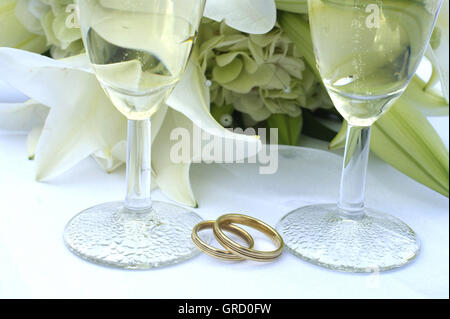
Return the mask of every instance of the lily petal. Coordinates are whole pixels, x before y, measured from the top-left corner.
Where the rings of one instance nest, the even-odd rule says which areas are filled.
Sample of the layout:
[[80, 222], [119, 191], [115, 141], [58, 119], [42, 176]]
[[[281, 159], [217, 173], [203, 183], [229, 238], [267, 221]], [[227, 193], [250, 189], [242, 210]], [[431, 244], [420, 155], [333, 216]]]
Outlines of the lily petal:
[[154, 171], [154, 175], [156, 182], [164, 194], [176, 202], [193, 207], [197, 207], [198, 205], [192, 190], [189, 175], [191, 163], [175, 163], [170, 160], [170, 153], [174, 142], [170, 138], [173, 129], [183, 127], [192, 132], [193, 123], [176, 111], [169, 109], [166, 116], [164, 123], [153, 144], [152, 149], [152, 167]]
[[240, 31], [253, 34], [263, 34], [268, 32], [275, 26], [276, 20], [276, 6], [274, 0], [207, 0], [205, 10], [205, 16], [219, 22], [223, 20], [231, 27]]
[[[126, 162], [127, 142], [126, 135], [123, 131], [117, 138], [112, 140], [113, 141], [122, 138], [124, 138], [111, 147], [97, 151], [94, 155], [94, 158], [101, 167], [108, 173], [112, 172], [121, 166]], [[152, 142], [154, 141], [160, 129], [164, 122], [168, 109], [167, 105], [163, 105], [152, 117]]]
[[228, 130], [222, 127], [214, 118], [210, 112], [210, 101], [209, 90], [206, 84], [206, 79], [195, 59], [191, 59], [183, 76], [166, 103], [175, 110], [183, 114], [201, 128], [210, 134], [216, 136], [238, 140], [253, 144], [257, 143], [260, 149], [261, 143], [258, 137], [232, 133]]
[[126, 120], [112, 105], [93, 74], [82, 70], [81, 63], [82, 58], [78, 57], [57, 61], [38, 55], [14, 49], [0, 48], [0, 69], [5, 70], [5, 80], [20, 91], [34, 100], [51, 108], [36, 150], [37, 180], [47, 180], [71, 168], [83, 159], [100, 150], [109, 155], [113, 147], [126, 137]]
[[43, 130], [43, 126], [37, 126], [32, 129], [29, 134], [27, 138], [27, 148], [28, 158], [32, 161], [35, 157], [37, 146]]
[[[152, 163], [157, 183], [163, 193], [173, 200], [180, 203], [194, 207], [198, 206], [190, 185], [189, 172], [192, 159], [200, 160], [202, 154], [198, 154], [196, 150], [191, 149], [194, 142], [194, 129], [206, 132], [213, 136], [241, 142], [246, 150], [246, 155], [236, 154], [235, 160], [243, 160], [242, 156], [254, 157], [261, 148], [261, 142], [259, 137], [233, 133], [221, 126], [214, 118], [209, 111], [210, 101], [209, 92], [204, 75], [195, 59], [191, 59], [185, 73], [167, 102], [171, 108], [168, 112], [162, 128], [154, 142], [153, 147]], [[191, 162], [175, 163], [169, 160], [172, 147], [177, 141], [170, 141], [171, 133], [176, 128], [185, 128], [189, 132], [191, 151]], [[203, 150], [203, 144], [198, 149]]]
[[[191, 164], [195, 161], [201, 160], [206, 145], [212, 142], [211, 138], [223, 144], [220, 145], [231, 145], [230, 142], [236, 141], [236, 138], [229, 139], [218, 136], [211, 135], [209, 141], [203, 139], [205, 132], [188, 118], [180, 112], [176, 111], [172, 108], [169, 108], [163, 126], [159, 132], [153, 144], [152, 165], [155, 179], [162, 192], [172, 200], [181, 204], [193, 207], [198, 207], [198, 203], [193, 192], [189, 176]], [[190, 151], [190, 158], [182, 161], [181, 163], [174, 162], [171, 158], [173, 147], [181, 141], [173, 140], [171, 135], [175, 129], [183, 129], [188, 135], [189, 141], [183, 140], [189, 144], [183, 144], [186, 149]], [[245, 159], [242, 157], [254, 157], [260, 149], [255, 147], [252, 148], [250, 143], [244, 143], [244, 154], [235, 154], [234, 161], [239, 161]], [[200, 136], [196, 136], [194, 130], [198, 133], [203, 134]], [[201, 143], [198, 148], [194, 143]]]
[[30, 100], [24, 103], [0, 103], [0, 129], [15, 131], [29, 131], [38, 126], [43, 126], [44, 122], [47, 117], [49, 109], [47, 107], [32, 100]]

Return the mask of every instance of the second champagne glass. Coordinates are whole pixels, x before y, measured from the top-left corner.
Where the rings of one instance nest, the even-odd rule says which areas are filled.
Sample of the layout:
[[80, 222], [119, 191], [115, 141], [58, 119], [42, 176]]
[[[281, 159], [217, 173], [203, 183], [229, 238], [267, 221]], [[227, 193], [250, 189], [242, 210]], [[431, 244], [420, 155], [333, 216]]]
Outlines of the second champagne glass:
[[65, 242], [71, 251], [83, 258], [96, 263], [128, 269], [145, 269], [177, 263], [192, 257], [199, 252], [190, 239], [192, 229], [201, 219], [198, 215], [188, 210], [168, 203], [151, 201], [151, 125], [150, 118], [166, 100], [181, 77], [188, 61], [203, 13], [205, 0], [78, 0], [81, 29], [84, 43], [97, 78], [113, 103], [128, 119], [127, 190], [125, 201], [106, 203], [86, 210], [76, 216], [67, 224], [64, 235]]
[[318, 67], [324, 83], [336, 107], [349, 124], [340, 195], [338, 204], [314, 205], [298, 209], [284, 217], [277, 227], [282, 235], [289, 250], [305, 260], [331, 269], [350, 272], [374, 272], [392, 269], [406, 264], [416, 257], [420, 249], [418, 237], [404, 222], [392, 216], [366, 207], [364, 203], [367, 165], [369, 156], [371, 125], [382, 116], [403, 93], [417, 69], [427, 47], [442, 0], [309, 0], [309, 11], [310, 23]]

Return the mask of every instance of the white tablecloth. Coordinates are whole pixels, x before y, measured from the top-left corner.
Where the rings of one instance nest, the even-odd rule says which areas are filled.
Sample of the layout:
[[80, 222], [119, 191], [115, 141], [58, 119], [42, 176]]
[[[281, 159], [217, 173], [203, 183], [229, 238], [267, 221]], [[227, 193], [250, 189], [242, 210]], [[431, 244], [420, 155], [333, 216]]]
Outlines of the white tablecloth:
[[[65, 247], [62, 240], [63, 229], [68, 220], [78, 212], [96, 204], [121, 199], [124, 194], [124, 169], [109, 175], [105, 174], [92, 159], [85, 160], [72, 170], [49, 183], [34, 182], [33, 162], [27, 160], [24, 135], [0, 135], [0, 298], [246, 298], [449, 298], [449, 200], [413, 181], [373, 156], [370, 163], [368, 183], [368, 204], [399, 217], [411, 226], [421, 237], [423, 248], [417, 260], [405, 268], [381, 274], [359, 275], [335, 272], [311, 265], [287, 253], [278, 261], [270, 264], [258, 264], [253, 262], [225, 263], [202, 255], [180, 265], [148, 271], [124, 271], [93, 265], [74, 256]], [[258, 176], [256, 167], [251, 165], [194, 165], [191, 172], [194, 191], [200, 203], [199, 214], [206, 219], [214, 219], [224, 213], [235, 212], [250, 214], [273, 225], [289, 211], [309, 203], [332, 202], [337, 198], [340, 167], [340, 158], [331, 154], [325, 154], [299, 149], [281, 152], [279, 172], [273, 176]], [[448, 146], [448, 117], [432, 119]], [[321, 142], [305, 139], [304, 146], [326, 147]], [[157, 190], [153, 198], [160, 200], [168, 200]], [[0, 94], [3, 101], [14, 98]]]

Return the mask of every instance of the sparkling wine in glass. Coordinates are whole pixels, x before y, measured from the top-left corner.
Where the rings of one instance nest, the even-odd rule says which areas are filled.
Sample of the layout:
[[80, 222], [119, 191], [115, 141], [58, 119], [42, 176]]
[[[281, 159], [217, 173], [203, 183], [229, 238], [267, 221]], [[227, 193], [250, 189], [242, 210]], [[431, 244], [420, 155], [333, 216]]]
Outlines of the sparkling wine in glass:
[[364, 203], [367, 165], [369, 156], [371, 125], [386, 113], [407, 87], [422, 59], [430, 38], [442, 1], [436, 0], [309, 0], [309, 13], [312, 36], [318, 67], [324, 83], [337, 109], [349, 124], [339, 202], [335, 204], [314, 205], [298, 209], [284, 217], [277, 226], [283, 236], [289, 250], [301, 258], [318, 265], [337, 270], [351, 272], [369, 272], [389, 270], [407, 264], [419, 254], [420, 243], [414, 231], [400, 220], [390, 215], [367, 208]]
[[79, 256], [92, 262], [115, 267], [133, 269], [146, 269], [173, 264], [189, 259], [199, 253], [190, 238], [192, 229], [201, 219], [197, 214], [172, 204], [161, 202], [152, 202], [150, 194], [151, 188], [151, 117], [167, 99], [182, 75], [189, 58], [203, 13], [205, 0], [77, 0], [82, 36], [91, 64], [100, 83], [116, 108], [128, 118], [127, 183], [127, 193], [124, 201], [103, 204], [86, 210], [77, 215], [67, 224], [64, 235], [65, 242], [69, 249]]

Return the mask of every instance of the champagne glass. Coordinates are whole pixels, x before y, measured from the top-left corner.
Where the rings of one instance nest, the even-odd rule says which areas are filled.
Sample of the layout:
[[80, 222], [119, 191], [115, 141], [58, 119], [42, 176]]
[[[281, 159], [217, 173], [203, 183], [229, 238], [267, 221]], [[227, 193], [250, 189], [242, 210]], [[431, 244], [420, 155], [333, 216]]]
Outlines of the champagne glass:
[[418, 68], [430, 39], [442, 0], [309, 0], [309, 17], [318, 68], [324, 83], [338, 111], [349, 123], [339, 202], [335, 204], [314, 205], [298, 209], [284, 217], [277, 226], [289, 250], [299, 257], [314, 264], [337, 270], [349, 272], [373, 272], [389, 270], [407, 264], [419, 254], [420, 242], [413, 230], [400, 220], [392, 216], [366, 207], [364, 203], [367, 167], [369, 155], [371, 125], [386, 113], [395, 101], [401, 96]]
[[181, 77], [188, 61], [203, 13], [206, 0], [77, 0], [83, 40], [96, 76], [115, 107], [128, 118], [127, 183], [127, 193], [124, 201], [103, 204], [86, 210], [77, 215], [67, 224], [64, 234], [65, 243], [72, 252], [89, 261], [114, 267], [132, 269], [146, 269], [173, 264], [189, 259], [199, 252], [190, 239], [192, 229], [201, 219], [197, 214], [169, 203], [151, 201], [151, 117], [166, 100]]

